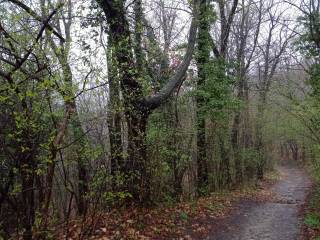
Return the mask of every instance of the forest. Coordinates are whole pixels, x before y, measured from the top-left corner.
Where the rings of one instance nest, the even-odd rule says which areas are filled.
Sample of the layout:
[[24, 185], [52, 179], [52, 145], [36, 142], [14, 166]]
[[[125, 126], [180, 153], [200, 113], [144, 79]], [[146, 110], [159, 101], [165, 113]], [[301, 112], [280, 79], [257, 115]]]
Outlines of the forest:
[[[313, 229], [313, 239], [320, 235], [320, 121], [320, 0], [0, 0], [0, 239], [105, 239], [237, 239], [206, 230], [198, 218], [204, 211], [209, 215], [225, 215], [236, 194], [244, 196], [277, 191], [279, 184], [303, 180], [293, 187], [309, 185], [313, 205], [308, 208], [304, 223]], [[273, 201], [276, 206], [286, 207], [289, 203], [300, 210], [299, 202], [309, 202], [293, 191], [293, 199]], [[242, 240], [257, 239], [293, 240], [297, 237], [266, 238], [243, 235]], [[208, 227], [220, 221], [205, 219]], [[198, 233], [189, 233], [196, 224]], [[296, 167], [280, 167], [288, 164]]]

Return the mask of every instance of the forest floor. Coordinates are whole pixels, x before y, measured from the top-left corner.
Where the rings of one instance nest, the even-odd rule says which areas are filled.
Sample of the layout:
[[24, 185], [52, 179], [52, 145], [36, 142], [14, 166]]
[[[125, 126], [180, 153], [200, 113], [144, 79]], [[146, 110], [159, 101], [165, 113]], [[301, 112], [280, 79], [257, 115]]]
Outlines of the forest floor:
[[208, 197], [199, 199], [195, 202], [186, 202], [169, 206], [165, 205], [150, 209], [129, 208], [115, 210], [109, 213], [96, 215], [81, 224], [77, 223], [71, 223], [58, 239], [89, 239], [118, 240], [123, 239], [159, 240], [166, 239], [189, 240], [193, 239], [198, 240], [290, 240], [302, 240], [302, 210], [312, 181], [305, 172], [297, 167], [287, 166], [278, 167], [278, 175], [270, 174], [265, 181], [257, 189], [239, 190], [223, 193], [216, 193]]

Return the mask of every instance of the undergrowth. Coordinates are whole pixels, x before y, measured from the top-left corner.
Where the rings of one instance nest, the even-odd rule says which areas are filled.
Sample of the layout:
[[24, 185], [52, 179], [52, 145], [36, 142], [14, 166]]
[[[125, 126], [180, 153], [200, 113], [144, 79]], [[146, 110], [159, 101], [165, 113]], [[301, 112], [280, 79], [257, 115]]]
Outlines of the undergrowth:
[[320, 240], [320, 184], [318, 181], [318, 183], [314, 185], [313, 189], [309, 196], [309, 201], [308, 199], [307, 204], [304, 215], [304, 222], [306, 233], [306, 238], [304, 239], [313, 240]]

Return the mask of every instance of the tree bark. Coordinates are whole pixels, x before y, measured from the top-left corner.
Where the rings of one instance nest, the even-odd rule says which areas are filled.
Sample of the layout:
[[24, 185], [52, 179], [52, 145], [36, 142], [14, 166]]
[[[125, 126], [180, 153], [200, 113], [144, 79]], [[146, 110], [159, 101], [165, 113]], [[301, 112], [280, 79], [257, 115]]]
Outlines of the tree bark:
[[[207, 77], [208, 71], [207, 65], [209, 64], [210, 60], [210, 42], [209, 29], [210, 25], [209, 20], [210, 14], [208, 11], [208, 4], [207, 0], [200, 0], [199, 20], [198, 45], [197, 66], [198, 70], [197, 87], [200, 93], [204, 89], [206, 81], [208, 81]], [[198, 181], [197, 186], [198, 190], [198, 194], [202, 194], [203, 190], [208, 186], [208, 163], [206, 153], [206, 134], [205, 113], [203, 109], [206, 103], [204, 98], [201, 93], [196, 96], [197, 110], [197, 169]]]

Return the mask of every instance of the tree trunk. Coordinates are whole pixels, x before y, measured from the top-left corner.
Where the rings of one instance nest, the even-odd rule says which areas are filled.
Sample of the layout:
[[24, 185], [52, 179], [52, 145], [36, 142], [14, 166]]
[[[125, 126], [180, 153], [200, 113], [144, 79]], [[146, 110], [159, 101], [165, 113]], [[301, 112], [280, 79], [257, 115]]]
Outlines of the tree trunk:
[[[200, 19], [199, 23], [198, 44], [198, 48], [197, 65], [198, 71], [197, 88], [199, 91], [203, 90], [205, 84], [207, 80], [207, 69], [206, 65], [209, 64], [210, 57], [209, 30], [209, 18], [208, 5], [207, 0], [200, 0], [200, 13], [199, 15]], [[198, 190], [198, 194], [202, 194], [202, 192], [208, 185], [208, 165], [206, 157], [206, 137], [205, 114], [203, 108], [205, 104], [205, 98], [198, 93], [196, 98], [197, 108], [197, 152], [198, 150], [197, 159]]]
[[109, 36], [107, 55], [108, 63], [109, 82], [109, 86], [108, 123], [110, 147], [112, 185], [113, 191], [120, 191], [121, 187], [117, 181], [117, 177], [124, 170], [124, 158], [122, 144], [121, 114], [121, 105], [122, 105], [120, 97], [120, 86], [118, 77], [118, 69], [115, 59], [114, 61], [115, 55], [113, 47], [114, 47], [113, 43], [112, 36]]
[[[20, 159], [21, 163], [20, 168], [21, 177], [22, 205], [21, 207], [22, 211], [22, 223], [24, 231], [23, 234], [23, 240], [32, 240], [32, 232], [33, 234], [32, 228], [34, 223], [35, 217], [35, 208], [34, 195], [34, 191], [35, 165], [34, 155], [31, 151], [27, 151], [19, 154], [21, 155]], [[28, 147], [31, 147], [32, 145], [27, 144]], [[27, 139], [26, 142], [30, 142], [28, 141], [32, 139]], [[31, 136], [27, 134], [26, 136]], [[28, 148], [31, 149], [33, 148]]]
[[146, 134], [147, 121], [149, 114], [148, 109], [142, 109], [138, 109], [127, 116], [128, 126], [128, 140], [129, 144], [128, 149], [128, 157], [126, 165], [126, 173], [128, 173], [127, 179], [129, 192], [131, 193], [134, 200], [147, 205], [151, 201], [150, 197], [150, 172], [147, 155], [147, 148], [145, 140]]
[[263, 180], [264, 176], [264, 171], [266, 162], [265, 155], [263, 147], [262, 133], [262, 129], [263, 125], [262, 124], [264, 112], [264, 107], [266, 103], [265, 99], [265, 95], [261, 97], [261, 101], [258, 105], [257, 121], [256, 128], [256, 139], [255, 148], [258, 154], [257, 173], [257, 179], [259, 180]]
[[231, 143], [233, 148], [234, 156], [235, 167], [236, 175], [235, 183], [239, 185], [242, 183], [243, 177], [243, 171], [242, 160], [240, 154], [239, 132], [240, 128], [241, 118], [241, 110], [238, 110], [235, 115], [234, 118], [231, 135]]
[[78, 194], [77, 199], [78, 213], [82, 216], [86, 214], [87, 210], [87, 206], [86, 195], [88, 191], [88, 175], [87, 171], [88, 165], [88, 160], [86, 156], [86, 150], [88, 142], [87, 137], [85, 133], [82, 128], [75, 102], [74, 101], [75, 110], [74, 114], [71, 120], [71, 129], [73, 133], [73, 137], [76, 142], [75, 145], [76, 149], [75, 154], [78, 172]]
[[220, 184], [219, 184], [221, 189], [228, 188], [230, 187], [231, 180], [230, 169], [230, 160], [229, 155], [226, 150], [225, 147], [225, 145], [223, 137], [218, 132], [218, 142], [220, 150], [221, 164], [220, 170], [221, 172], [221, 179]]
[[[22, 174], [21, 172], [22, 182], [22, 203], [23, 215], [22, 222], [24, 230], [23, 237], [24, 240], [32, 240], [32, 228], [34, 223], [35, 217], [34, 193], [34, 176], [33, 169], [26, 167], [29, 165], [23, 165]], [[31, 159], [26, 160], [29, 162], [30, 160]]]

